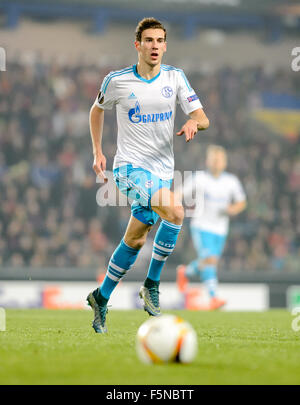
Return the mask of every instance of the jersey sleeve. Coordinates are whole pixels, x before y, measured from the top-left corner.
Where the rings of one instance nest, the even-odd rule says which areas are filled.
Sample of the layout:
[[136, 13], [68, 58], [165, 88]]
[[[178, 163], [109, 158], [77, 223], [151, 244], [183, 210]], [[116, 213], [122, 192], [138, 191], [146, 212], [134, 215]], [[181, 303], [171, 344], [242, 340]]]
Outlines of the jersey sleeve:
[[104, 110], [111, 110], [115, 104], [116, 102], [116, 97], [115, 84], [113, 80], [112, 79], [111, 74], [108, 74], [104, 79], [102, 83], [101, 88], [98, 94], [94, 103], [96, 105], [100, 108]]
[[234, 202], [241, 202], [246, 200], [246, 196], [245, 192], [241, 183], [237, 177], [233, 177], [232, 192], [232, 197]]
[[177, 73], [178, 73], [178, 80], [177, 97], [177, 101], [180, 105], [185, 114], [189, 115], [188, 114], [200, 108], [202, 108], [202, 105], [198, 97], [195, 92], [192, 88], [183, 71], [179, 69]]

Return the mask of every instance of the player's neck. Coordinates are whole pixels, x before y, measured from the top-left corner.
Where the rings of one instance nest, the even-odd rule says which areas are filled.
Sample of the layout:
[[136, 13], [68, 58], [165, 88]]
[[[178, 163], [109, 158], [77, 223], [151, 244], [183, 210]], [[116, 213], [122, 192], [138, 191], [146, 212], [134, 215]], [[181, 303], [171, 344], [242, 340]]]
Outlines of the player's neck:
[[160, 62], [158, 65], [152, 66], [151, 66], [144, 62], [140, 60], [139, 60], [136, 66], [137, 70], [137, 73], [143, 78], [147, 80], [149, 80], [158, 75], [160, 71], [161, 66]]
[[209, 170], [209, 173], [215, 178], [219, 178], [223, 172], [224, 171], [215, 171]]

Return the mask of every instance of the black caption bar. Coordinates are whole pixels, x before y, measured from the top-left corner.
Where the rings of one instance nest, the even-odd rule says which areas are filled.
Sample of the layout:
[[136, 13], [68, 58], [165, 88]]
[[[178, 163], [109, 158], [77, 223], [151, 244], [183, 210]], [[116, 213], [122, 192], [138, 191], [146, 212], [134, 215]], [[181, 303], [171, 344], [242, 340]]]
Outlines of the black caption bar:
[[300, 386], [274, 386], [276, 385], [266, 386], [261, 385], [255, 386], [248, 385], [206, 386], [193, 385], [189, 386], [171, 385], [154, 385], [150, 386], [134, 385], [106, 386], [108, 385], [77, 386], [54, 385], [20, 386], [12, 385], [8, 386], [4, 386], [0, 384], [0, 390], [1, 404], [5, 405], [5, 398], [11, 398], [12, 393], [15, 400], [24, 398], [24, 395], [32, 395], [47, 394], [47, 398], [64, 399], [69, 403], [71, 399], [82, 400], [87, 400], [87, 398], [94, 398], [95, 402], [104, 401], [109, 404], [113, 401], [126, 401], [126, 403], [135, 404], [146, 402], [176, 400], [187, 402], [198, 400], [203, 401], [206, 399], [222, 400], [223, 403], [226, 398], [233, 403], [237, 399], [242, 400], [249, 399], [257, 400], [258, 394], [260, 398], [264, 397], [270, 401], [273, 397], [279, 400], [285, 400], [294, 394], [298, 399], [300, 395]]

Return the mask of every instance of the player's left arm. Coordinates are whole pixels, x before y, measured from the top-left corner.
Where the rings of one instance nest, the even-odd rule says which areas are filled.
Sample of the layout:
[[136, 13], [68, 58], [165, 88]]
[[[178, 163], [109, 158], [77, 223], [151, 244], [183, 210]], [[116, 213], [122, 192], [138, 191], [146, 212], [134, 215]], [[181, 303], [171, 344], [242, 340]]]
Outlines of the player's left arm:
[[209, 121], [207, 117], [202, 108], [198, 108], [190, 113], [189, 114], [190, 119], [186, 121], [186, 123], [182, 126], [181, 130], [176, 133], [176, 135], [180, 136], [184, 134], [185, 134], [186, 142], [188, 142], [193, 139], [194, 139], [195, 134], [200, 130], [204, 130], [208, 128], [209, 126]]
[[230, 185], [232, 195], [232, 199], [231, 204], [228, 205], [225, 211], [225, 214], [229, 216], [235, 216], [242, 212], [246, 208], [247, 204], [247, 198], [243, 187], [241, 183], [237, 177], [232, 175], [231, 180], [231, 187]]

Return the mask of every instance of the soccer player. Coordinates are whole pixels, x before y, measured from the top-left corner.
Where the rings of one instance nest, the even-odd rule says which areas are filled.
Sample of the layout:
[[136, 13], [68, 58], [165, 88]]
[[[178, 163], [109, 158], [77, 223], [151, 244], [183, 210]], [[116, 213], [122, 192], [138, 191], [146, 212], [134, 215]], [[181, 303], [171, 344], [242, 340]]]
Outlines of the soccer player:
[[242, 185], [236, 176], [225, 171], [227, 164], [227, 155], [226, 151], [222, 146], [214, 145], [210, 145], [207, 150], [206, 161], [207, 171], [197, 171], [194, 176], [190, 176], [185, 182], [182, 190], [176, 193], [179, 199], [182, 196], [190, 196], [192, 192], [196, 192], [196, 204], [190, 225], [190, 229], [193, 242], [198, 257], [187, 266], [183, 265], [178, 266], [177, 271], [177, 281], [178, 289], [183, 293], [187, 292], [189, 277], [198, 276], [203, 283], [209, 294], [210, 300], [208, 309], [213, 310], [222, 307], [225, 303], [225, 301], [217, 297], [217, 267], [219, 259], [222, 254], [228, 232], [229, 224], [229, 218], [238, 214], [244, 210], [246, 206], [246, 197]]
[[131, 216], [124, 236], [110, 259], [106, 275], [100, 287], [89, 294], [87, 300], [94, 312], [93, 327], [96, 333], [107, 333], [106, 321], [107, 303], [113, 290], [121, 279], [133, 265], [141, 248], [144, 244], [148, 233], [159, 217], [162, 219], [154, 240], [152, 256], [145, 281], [139, 293], [146, 311], [153, 316], [160, 315], [159, 294], [160, 275], [165, 262], [174, 249], [184, 218], [184, 210], [180, 201], [176, 201], [174, 193], [170, 191], [174, 168], [173, 141], [173, 132], [176, 103], [179, 103], [184, 112], [190, 117], [176, 135], [185, 135], [186, 143], [193, 139], [198, 130], [205, 130], [209, 125], [209, 121], [195, 92], [191, 87], [183, 71], [177, 68], [162, 64], [162, 58], [167, 49], [166, 30], [160, 22], [153, 18], [145, 18], [137, 24], [135, 46], [138, 56], [137, 64], [109, 74], [104, 78], [100, 91], [90, 112], [90, 130], [92, 139], [94, 159], [93, 169], [97, 175], [105, 179], [106, 160], [101, 145], [105, 110], [116, 106], [118, 129], [117, 150], [114, 160], [114, 179], [118, 188], [133, 201], [131, 208]]

